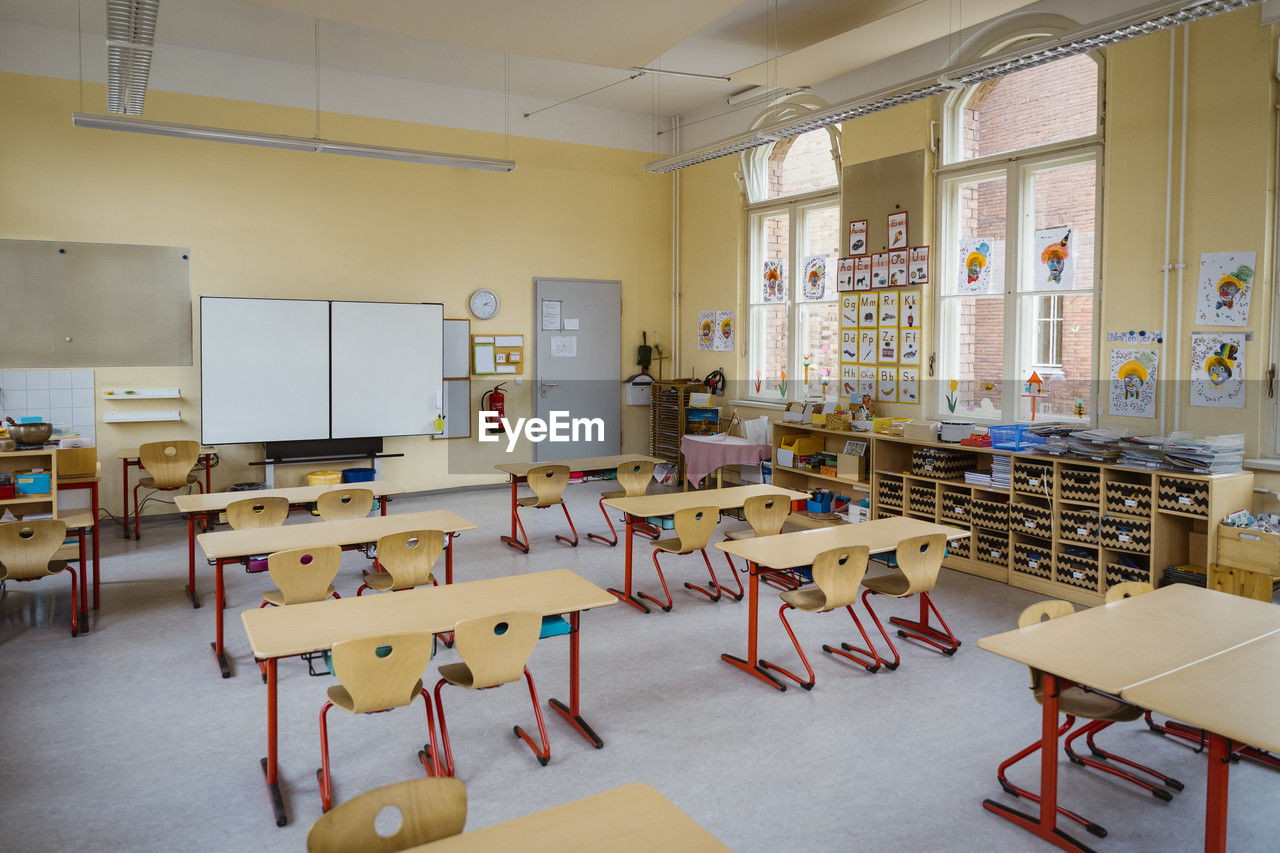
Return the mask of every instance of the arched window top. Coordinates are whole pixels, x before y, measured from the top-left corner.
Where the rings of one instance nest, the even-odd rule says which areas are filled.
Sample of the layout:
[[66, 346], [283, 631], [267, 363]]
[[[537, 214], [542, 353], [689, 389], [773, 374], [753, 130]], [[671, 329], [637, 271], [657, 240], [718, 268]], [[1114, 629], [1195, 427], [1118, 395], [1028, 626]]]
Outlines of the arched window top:
[[[744, 181], [749, 202], [772, 200], [837, 187], [839, 182], [840, 131], [837, 126], [819, 129], [745, 152], [742, 156]], [[802, 95], [773, 105], [756, 118], [752, 125], [753, 130], [800, 116], [827, 105], [814, 96]]]

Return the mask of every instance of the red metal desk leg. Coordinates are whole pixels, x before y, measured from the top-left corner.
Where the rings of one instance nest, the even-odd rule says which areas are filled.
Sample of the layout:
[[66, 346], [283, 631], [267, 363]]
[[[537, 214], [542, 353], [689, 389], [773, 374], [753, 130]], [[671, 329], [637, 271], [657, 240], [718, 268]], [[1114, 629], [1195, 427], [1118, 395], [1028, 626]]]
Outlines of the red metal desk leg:
[[749, 574], [748, 595], [748, 629], [747, 658], [745, 659], [726, 653], [721, 654], [723, 660], [781, 691], [786, 691], [786, 685], [760, 665], [758, 659], [758, 625], [759, 569], [756, 563], [748, 561]]
[[100, 599], [99, 591], [100, 583], [100, 534], [99, 519], [100, 507], [98, 482], [96, 480], [90, 484], [92, 510], [93, 514], [93, 524], [91, 532], [93, 543], [92, 549], [93, 571], [93, 610], [99, 609]]
[[217, 605], [216, 610], [216, 641], [210, 644], [214, 652], [222, 677], [228, 679], [231, 675], [229, 661], [223, 646], [224, 633], [223, 616], [225, 597], [223, 570], [224, 564], [222, 559], [217, 559], [215, 568]]
[[129, 539], [129, 474], [128, 474], [130, 463], [128, 459], [122, 459], [122, 506], [123, 538]]
[[196, 588], [195, 535], [195, 513], [190, 513], [187, 518], [188, 526], [189, 576], [186, 592], [193, 608], [199, 608], [201, 604]]
[[1208, 764], [1206, 823], [1204, 848], [1207, 853], [1223, 853], [1226, 849], [1230, 755], [1230, 742], [1219, 734], [1210, 734]]
[[635, 523], [634, 516], [625, 513], [626, 524], [625, 537], [625, 581], [623, 591], [611, 587], [608, 591], [624, 602], [629, 604], [646, 614], [651, 613], [650, 608], [632, 594], [632, 574], [633, 538]]
[[[87, 528], [80, 528], [78, 532], [78, 552], [80, 575], [79, 633], [84, 634], [89, 632], [88, 613], [88, 600], [87, 585], [89, 572], [86, 557], [86, 544], [85, 540]], [[75, 601], [72, 606], [76, 606]]]
[[266, 661], [267, 679], [268, 755], [259, 761], [270, 798], [276, 824], [280, 828], [288, 824], [278, 780], [277, 739], [277, 658], [271, 658]]
[[570, 700], [567, 706], [558, 699], [550, 699], [548, 705], [559, 713], [564, 719], [596, 748], [600, 749], [605, 745], [603, 741], [581, 715], [579, 703], [579, 652], [580, 612], [575, 611], [569, 615], [571, 629], [569, 637], [570, 653]]
[[205, 493], [207, 494], [211, 492], [211, 459], [210, 454], [204, 454], [203, 458], [205, 473]]
[[452, 532], [447, 534], [447, 542], [445, 550], [446, 568], [446, 585], [452, 584], [453, 580], [453, 543], [454, 535]]

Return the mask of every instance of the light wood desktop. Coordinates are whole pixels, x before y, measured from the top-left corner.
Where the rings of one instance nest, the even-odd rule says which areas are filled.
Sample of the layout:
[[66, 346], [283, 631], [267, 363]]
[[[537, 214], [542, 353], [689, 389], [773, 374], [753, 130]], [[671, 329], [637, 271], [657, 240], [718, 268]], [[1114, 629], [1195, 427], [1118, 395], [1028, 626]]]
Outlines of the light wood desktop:
[[[337, 489], [342, 489], [342, 485], [323, 485], [319, 486], [303, 486], [251, 491], [184, 494], [175, 496], [175, 505], [179, 512], [186, 515], [188, 531], [189, 577], [186, 591], [193, 608], [200, 608], [200, 599], [196, 589], [195, 530], [197, 523], [207, 530], [209, 523], [230, 504], [240, 500], [268, 497], [285, 497], [293, 508], [314, 503], [320, 494]], [[402, 494], [403, 490], [387, 482], [375, 481], [347, 485], [371, 490], [376, 498], [380, 498], [380, 513], [387, 516], [387, 504], [394, 495]]]
[[482, 853], [505, 853], [516, 850], [532, 853], [559, 853], [566, 850], [598, 851], [607, 849], [611, 853], [646, 853], [657, 850], [673, 853], [680, 851], [725, 851], [729, 849], [651, 785], [642, 782], [628, 785], [521, 817], [412, 848], [413, 853], [445, 853], [449, 851], [478, 851]]
[[[598, 748], [604, 744], [582, 717], [579, 705], [579, 612], [611, 605], [617, 600], [604, 590], [572, 572], [564, 569], [374, 595], [337, 599], [277, 608], [255, 608], [242, 612], [242, 619], [254, 657], [267, 661], [268, 753], [261, 761], [278, 825], [283, 826], [287, 820], [278, 786], [276, 694], [278, 658], [329, 650], [336, 642], [379, 634], [410, 632], [446, 633], [460, 621], [516, 608], [546, 616], [570, 613], [570, 699], [567, 704], [553, 699], [549, 704]], [[386, 519], [409, 518], [433, 513], [415, 513]]]
[[[122, 468], [122, 519], [123, 535], [126, 539], [130, 538], [129, 532], [130, 528], [129, 515], [130, 510], [129, 487], [129, 467], [138, 467], [141, 471], [140, 450], [137, 446], [118, 450], [116, 456], [121, 460]], [[199, 460], [204, 466], [204, 489], [206, 493], [211, 491], [211, 461], [216, 452], [216, 448], [202, 445], [199, 449]]]
[[709, 489], [693, 492], [670, 492], [631, 497], [604, 499], [602, 504], [623, 513], [626, 525], [625, 544], [625, 582], [622, 590], [610, 590], [622, 600], [644, 613], [649, 613], [650, 609], [633, 594], [632, 574], [633, 564], [633, 542], [636, 522], [648, 518], [670, 516], [683, 509], [714, 506], [719, 512], [740, 509], [749, 498], [759, 495], [778, 495], [792, 500], [807, 499], [808, 493], [761, 484], [720, 489]]
[[385, 535], [414, 530], [439, 530], [448, 535], [445, 550], [447, 584], [452, 578], [452, 533], [476, 528], [475, 524], [448, 510], [436, 510], [331, 522], [322, 521], [271, 528], [247, 530], [231, 530], [200, 534], [196, 539], [207, 559], [215, 565], [216, 585], [216, 639], [211, 645], [223, 679], [231, 676], [229, 660], [225, 654], [223, 613], [225, 603], [224, 566], [251, 556], [298, 548], [333, 545], [345, 548], [372, 544]]
[[[894, 517], [871, 521], [775, 535], [723, 541], [716, 544], [717, 548], [747, 561], [749, 569], [748, 624], [747, 654], [745, 659], [726, 653], [721, 655], [723, 660], [782, 691], [787, 686], [758, 663], [758, 625], [759, 569], [788, 569], [811, 565], [819, 553], [835, 548], [867, 545], [872, 554], [892, 552], [902, 540], [914, 537], [942, 533], [951, 541], [969, 537], [970, 531], [907, 517]], [[689, 495], [701, 495], [709, 492], [696, 492]]]
[[[1255, 697], [1279, 692], [1280, 675], [1274, 662], [1252, 673], [1245, 682], [1232, 681], [1238, 670], [1228, 656], [1260, 640], [1280, 634], [1280, 608], [1262, 602], [1176, 583], [1152, 592], [978, 640], [979, 647], [1035, 668], [1043, 672], [1040, 815], [1030, 816], [994, 800], [984, 800], [984, 807], [1048, 841], [1066, 849], [1086, 849], [1057, 827], [1058, 692], [1076, 683], [1199, 725], [1193, 718], [1215, 702], [1223, 706], [1211, 718], [1216, 726], [1221, 716], [1240, 715], [1250, 739], [1276, 742], [1274, 733], [1261, 738], [1249, 721], [1256, 709], [1243, 705]], [[1211, 753], [1210, 797], [1207, 811], [1206, 850], [1224, 850], [1226, 798], [1225, 770], [1214, 766]], [[1212, 752], [1224, 763], [1229, 752], [1223, 737], [1214, 736]], [[1187, 690], [1197, 683], [1202, 691], [1193, 701]], [[1240, 663], [1257, 663], [1248, 652]], [[1260, 682], [1269, 677], [1272, 685], [1264, 687]]]

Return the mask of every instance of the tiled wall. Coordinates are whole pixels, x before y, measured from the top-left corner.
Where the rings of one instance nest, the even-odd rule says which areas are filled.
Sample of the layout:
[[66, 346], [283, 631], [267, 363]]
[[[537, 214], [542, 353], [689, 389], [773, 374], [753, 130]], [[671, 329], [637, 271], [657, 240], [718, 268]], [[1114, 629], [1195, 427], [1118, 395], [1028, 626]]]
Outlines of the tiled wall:
[[11, 417], [17, 420], [24, 416], [37, 416], [54, 424], [56, 433], [76, 433], [92, 442], [95, 436], [95, 403], [94, 372], [89, 369], [69, 370], [0, 370], [0, 415]]

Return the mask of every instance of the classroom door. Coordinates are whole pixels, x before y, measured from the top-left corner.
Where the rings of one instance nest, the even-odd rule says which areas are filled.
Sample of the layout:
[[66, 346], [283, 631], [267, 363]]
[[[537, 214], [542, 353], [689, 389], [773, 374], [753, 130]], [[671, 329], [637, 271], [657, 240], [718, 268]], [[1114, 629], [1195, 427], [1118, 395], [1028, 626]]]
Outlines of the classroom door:
[[536, 278], [535, 283], [535, 336], [533, 384], [534, 416], [550, 422], [553, 412], [566, 413], [569, 419], [599, 419], [604, 429], [580, 427], [578, 442], [541, 441], [535, 445], [534, 461], [545, 461], [616, 454], [620, 452], [621, 396], [620, 350], [621, 286], [619, 281], [606, 281]]

